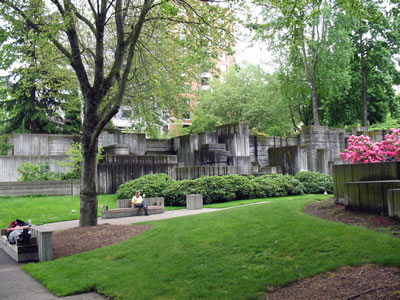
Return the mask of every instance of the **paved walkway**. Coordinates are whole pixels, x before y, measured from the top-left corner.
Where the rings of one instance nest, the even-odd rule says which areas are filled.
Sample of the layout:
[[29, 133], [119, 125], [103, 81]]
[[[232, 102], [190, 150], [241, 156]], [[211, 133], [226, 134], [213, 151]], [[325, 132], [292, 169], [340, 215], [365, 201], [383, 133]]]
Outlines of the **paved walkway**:
[[[0, 250], [0, 300], [52, 300], [56, 299], [75, 300], [102, 300], [107, 299], [96, 293], [87, 293], [60, 298], [53, 295], [37, 281], [21, 269], [22, 263], [17, 263], [13, 260], [2, 250]], [[105, 223], [117, 225], [129, 224], [149, 221], [166, 219], [212, 212], [228, 209], [238, 208], [243, 206], [229, 207], [231, 208], [217, 209], [205, 208], [198, 210], [189, 210], [185, 209], [179, 210], [167, 211], [162, 214], [111, 219], [98, 219], [98, 224], [105, 224]], [[62, 222], [51, 223], [40, 226], [53, 231], [77, 227], [80, 225], [78, 220]], [[247, 205], [252, 205], [269, 203], [270, 201], [255, 203]]]

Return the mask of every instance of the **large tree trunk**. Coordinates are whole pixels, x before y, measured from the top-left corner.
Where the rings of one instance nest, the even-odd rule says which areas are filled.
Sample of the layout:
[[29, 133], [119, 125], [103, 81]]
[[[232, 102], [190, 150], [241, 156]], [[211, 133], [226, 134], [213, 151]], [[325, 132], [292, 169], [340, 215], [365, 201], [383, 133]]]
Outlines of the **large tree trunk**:
[[97, 136], [94, 137], [95, 128], [98, 122], [98, 103], [101, 102], [96, 99], [99, 95], [90, 95], [95, 99], [90, 99], [86, 102], [88, 106], [84, 108], [85, 112], [85, 116], [83, 124], [82, 141], [82, 152], [83, 158], [81, 178], [80, 210], [80, 227], [91, 226], [96, 226], [97, 224], [98, 203], [96, 187], [97, 171], [97, 163], [98, 143]]
[[312, 95], [312, 99], [313, 117], [314, 125], [320, 126], [319, 120], [318, 107], [318, 98], [317, 89], [316, 84], [317, 86], [316, 77], [316, 70], [317, 56], [316, 49], [313, 45], [312, 50], [312, 66], [311, 77]]

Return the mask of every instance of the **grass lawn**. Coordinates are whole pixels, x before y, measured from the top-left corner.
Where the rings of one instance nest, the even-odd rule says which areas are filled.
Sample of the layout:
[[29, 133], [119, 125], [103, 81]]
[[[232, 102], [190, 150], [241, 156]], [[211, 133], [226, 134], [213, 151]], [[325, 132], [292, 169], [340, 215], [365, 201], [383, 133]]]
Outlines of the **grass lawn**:
[[387, 264], [400, 266], [400, 240], [389, 235], [375, 232], [367, 229], [323, 220], [303, 213], [304, 205], [323, 196], [319, 195], [304, 195], [306, 196], [269, 199], [271, 203], [247, 206], [215, 212], [147, 223], [153, 225], [153, 229], [127, 241], [109, 247], [48, 262], [27, 264], [23, 268], [42, 283], [51, 291], [60, 296], [88, 291], [94, 288], [107, 296], [123, 299], [258, 299], [267, 291], [268, 286], [284, 284], [343, 266], [368, 263]]
[[[79, 196], [26, 196], [22, 197], [0, 197], [0, 204], [2, 208], [0, 211], [0, 228], [6, 228], [10, 222], [18, 218], [26, 221], [30, 218], [34, 224], [39, 225], [55, 222], [79, 219]], [[107, 205], [111, 209], [116, 207], [116, 202], [117, 198], [115, 194], [111, 195], [98, 195], [98, 216], [101, 217], [101, 209], [103, 205]], [[251, 200], [245, 200], [214, 204], [205, 205], [205, 207], [220, 208], [229, 207], [269, 200], [267, 199], [253, 199]], [[165, 211], [181, 209], [185, 209], [187, 207], [166, 206]], [[73, 209], [77, 212], [72, 212]]]
[[[17, 218], [26, 221], [30, 218], [33, 224], [40, 225], [47, 223], [79, 219], [80, 201], [78, 196], [45, 196], [31, 197], [28, 196], [24, 197], [0, 197], [0, 203], [1, 207], [0, 214], [0, 228], [6, 228], [9, 224], [9, 223]], [[111, 208], [116, 208], [116, 194], [112, 195], [98, 195], [98, 215], [101, 216], [101, 209], [103, 205], [107, 205]], [[73, 209], [77, 212], [72, 212]]]

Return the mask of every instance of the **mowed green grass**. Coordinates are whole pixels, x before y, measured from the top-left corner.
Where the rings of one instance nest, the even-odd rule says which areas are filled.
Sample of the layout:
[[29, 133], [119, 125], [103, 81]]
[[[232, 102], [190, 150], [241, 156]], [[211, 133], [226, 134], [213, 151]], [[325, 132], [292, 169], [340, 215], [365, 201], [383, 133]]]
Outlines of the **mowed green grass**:
[[[0, 228], [6, 228], [10, 222], [18, 218], [27, 222], [30, 217], [33, 224], [40, 225], [47, 223], [79, 219], [80, 203], [79, 196], [43, 196], [33, 197], [28, 196], [24, 197], [0, 197], [0, 203], [1, 207], [0, 212]], [[106, 205], [110, 208], [116, 208], [116, 194], [112, 195], [98, 195], [98, 215], [101, 216], [101, 209], [103, 205]], [[75, 213], [71, 211], [75, 209]]]
[[27, 264], [23, 268], [42, 283], [52, 292], [59, 296], [89, 291], [93, 288], [109, 297], [119, 299], [258, 299], [267, 291], [269, 286], [281, 285], [322, 272], [336, 269], [342, 266], [369, 263], [400, 266], [400, 240], [391, 236], [362, 228], [324, 220], [303, 213], [304, 205], [323, 196], [305, 195], [298, 197], [288, 197], [284, 199], [268, 199], [273, 202], [246, 206], [215, 212], [146, 223], [153, 225], [152, 229], [127, 241], [109, 247], [48, 262]]

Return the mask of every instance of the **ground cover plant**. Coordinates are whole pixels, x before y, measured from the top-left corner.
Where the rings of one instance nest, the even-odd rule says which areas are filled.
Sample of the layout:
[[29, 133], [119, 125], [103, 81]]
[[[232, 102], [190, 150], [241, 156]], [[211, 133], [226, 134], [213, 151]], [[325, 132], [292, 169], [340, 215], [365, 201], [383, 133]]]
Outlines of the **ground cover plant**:
[[[303, 195], [284, 199], [268, 199], [272, 202], [204, 214], [146, 223], [154, 228], [132, 239], [113, 246], [52, 261], [25, 265], [23, 268], [42, 283], [52, 292], [59, 296], [78, 293], [95, 289], [99, 292], [116, 299], [251, 299], [260, 298], [270, 286], [283, 285], [293, 281], [347, 265], [355, 265], [371, 263], [400, 266], [400, 240], [391, 236], [366, 229], [320, 219], [303, 213], [304, 206], [312, 201], [324, 197], [317, 195]], [[132, 282], [132, 278], [145, 278], [142, 280]]]

